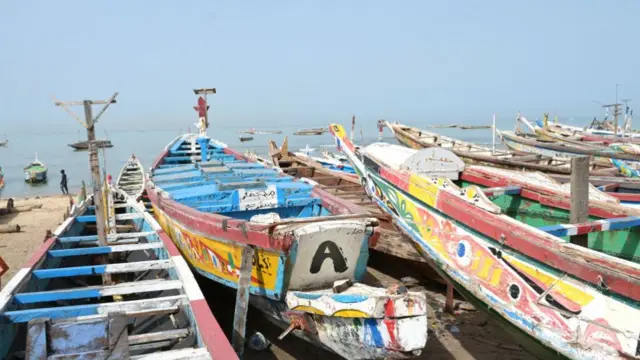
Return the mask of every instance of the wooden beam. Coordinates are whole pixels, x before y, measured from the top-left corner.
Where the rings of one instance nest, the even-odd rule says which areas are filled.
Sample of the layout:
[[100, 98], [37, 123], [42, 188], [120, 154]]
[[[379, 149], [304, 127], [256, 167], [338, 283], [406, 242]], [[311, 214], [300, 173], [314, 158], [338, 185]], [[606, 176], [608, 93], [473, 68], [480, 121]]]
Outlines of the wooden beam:
[[29, 304], [62, 300], [66, 300], [96, 298], [117, 295], [124, 295], [138, 293], [182, 289], [182, 282], [178, 280], [150, 280], [144, 281], [122, 283], [114, 285], [93, 286], [78, 288], [46, 291], [23, 293], [15, 294], [14, 299], [21, 304]]
[[91, 104], [103, 104], [105, 105], [92, 121], [92, 125], [95, 125], [100, 117], [101, 117], [109, 106], [110, 104], [115, 103], [117, 103], [115, 99], [119, 92], [115, 92], [111, 97], [111, 98], [103, 102], [104, 101], [92, 101]]
[[46, 269], [39, 269], [32, 272], [34, 277], [41, 279], [60, 278], [64, 277], [85, 276], [90, 276], [100, 274], [111, 274], [135, 272], [139, 272], [151, 270], [169, 269], [173, 267], [173, 264], [171, 260], [152, 260], [150, 261], [145, 261], [126, 263], [121, 263], [101, 265], [96, 265], [69, 267]]
[[251, 246], [245, 246], [242, 251], [242, 255], [240, 271], [238, 282], [234, 320], [232, 339], [232, 344], [235, 351], [241, 357], [244, 349], [245, 339], [246, 324], [249, 298], [249, 290], [251, 277], [252, 265], [254, 254], [254, 248]]
[[[589, 211], [589, 157], [575, 157], [571, 159], [571, 177], [570, 192], [571, 196], [570, 205], [570, 223], [575, 224], [584, 223], [588, 221]], [[581, 234], [570, 237], [571, 243], [586, 247], [588, 247], [588, 234]]]
[[97, 315], [102, 313], [123, 312], [128, 316], [146, 316], [151, 312], [157, 312], [164, 310], [175, 309], [176, 306], [181, 306], [189, 303], [185, 294], [139, 300], [125, 301], [119, 301], [103, 303], [65, 306], [38, 308], [33, 309], [9, 311], [2, 313], [2, 317], [13, 323], [23, 323], [39, 318], [45, 318], [58, 319], [83, 316]]
[[187, 360], [185, 359], [194, 360], [208, 360], [212, 358], [212, 355], [208, 352], [207, 348], [184, 348], [186, 349], [173, 350], [133, 356], [130, 357], [130, 360]]
[[87, 247], [82, 247], [70, 249], [50, 250], [47, 252], [48, 256], [55, 257], [83, 256], [90, 255], [105, 254], [123, 252], [147, 250], [162, 248], [165, 246], [161, 242], [144, 243], [140, 244], [107, 246]]
[[47, 319], [45, 318], [41, 318], [39, 319], [35, 319], [29, 322], [27, 330], [26, 349], [26, 355], [25, 359], [30, 360], [47, 360], [47, 338], [46, 327]]

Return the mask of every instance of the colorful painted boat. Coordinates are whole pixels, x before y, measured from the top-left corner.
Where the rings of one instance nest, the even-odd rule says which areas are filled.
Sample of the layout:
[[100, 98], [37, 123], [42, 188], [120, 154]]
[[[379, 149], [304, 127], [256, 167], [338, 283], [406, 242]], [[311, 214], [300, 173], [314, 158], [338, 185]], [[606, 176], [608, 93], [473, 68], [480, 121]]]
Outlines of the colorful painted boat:
[[[468, 164], [481, 164], [514, 169], [523, 169], [548, 173], [570, 174], [570, 157], [560, 154], [547, 154], [527, 152], [519, 149], [513, 151], [496, 149], [494, 152], [491, 148], [483, 146], [420, 129], [400, 124], [382, 121], [381, 125], [387, 126], [399, 142], [409, 148], [418, 150], [424, 148], [441, 147], [451, 151]], [[616, 172], [609, 162], [597, 163], [593, 162], [591, 168], [591, 174]]]
[[[470, 301], [491, 314], [526, 348], [541, 359], [561, 358], [582, 359], [622, 359], [637, 358], [640, 354], [640, 325], [634, 320], [640, 316], [640, 214], [637, 210], [620, 206], [617, 201], [594, 188], [590, 189], [589, 223], [569, 225], [570, 194], [567, 186], [548, 186], [548, 177], [539, 173], [526, 173], [481, 166], [467, 166], [453, 154], [434, 156], [433, 149], [414, 151], [394, 145], [379, 143], [362, 148], [353, 147], [341, 125], [331, 125], [330, 129], [338, 145], [351, 160], [371, 195], [412, 239], [430, 262]], [[588, 248], [569, 242], [569, 236], [588, 233]]]
[[543, 126], [533, 125], [526, 118], [518, 116], [517, 122], [526, 126], [532, 133], [505, 131], [496, 130], [502, 141], [505, 145], [512, 150], [547, 156], [562, 156], [567, 157], [588, 156], [600, 163], [609, 163], [609, 159], [614, 159], [633, 162], [640, 162], [640, 156], [619, 151], [607, 147], [602, 144], [598, 144], [590, 142], [581, 142], [570, 137], [548, 131]]
[[47, 167], [41, 162], [38, 159], [37, 152], [35, 155], [35, 160], [28, 165], [24, 169], [24, 177], [26, 182], [32, 183], [45, 182], [47, 179]]
[[326, 128], [313, 128], [311, 129], [305, 129], [299, 130], [294, 132], [294, 135], [320, 135], [324, 134], [327, 130]]
[[5, 184], [4, 179], [4, 174], [1, 166], [0, 168], [0, 190], [3, 189]]
[[406, 236], [397, 230], [391, 221], [391, 217], [381, 211], [376, 204], [369, 199], [357, 176], [340, 171], [329, 169], [311, 159], [288, 151], [288, 142], [286, 136], [280, 149], [274, 141], [269, 141], [270, 154], [272, 158], [271, 164], [282, 172], [320, 188], [345, 201], [354, 213], [368, 213], [379, 221], [380, 238], [370, 248], [381, 252], [405, 259], [421, 262], [425, 261]]
[[118, 228], [124, 227], [130, 229], [126, 232], [110, 231], [105, 245], [99, 245], [95, 229], [96, 215], [90, 199], [78, 205], [75, 213], [64, 221], [33, 255], [31, 259], [5, 286], [0, 293], [0, 359], [11, 359], [238, 359], [210, 309], [192, 273], [174, 245], [154, 219], [132, 200], [115, 205], [115, 218]]
[[279, 130], [259, 130], [255, 128], [251, 128], [253, 129], [245, 130], [238, 133], [240, 133], [254, 135], [277, 134], [281, 134], [283, 132]]
[[145, 184], [146, 178], [142, 164], [136, 156], [132, 155], [127, 161], [121, 170], [116, 181], [116, 187], [134, 199], [140, 199], [145, 188]]
[[224, 144], [204, 136], [188, 134], [176, 137], [153, 164], [147, 186], [147, 192], [160, 225], [170, 236], [195, 271], [207, 278], [236, 289], [241, 273], [242, 253], [251, 247], [254, 253], [249, 290], [252, 303], [284, 327], [300, 336], [350, 359], [362, 359], [391, 357], [400, 358], [416, 356], [426, 344], [426, 298], [424, 293], [374, 288], [357, 284], [342, 292], [332, 290], [335, 283], [346, 280], [354, 282], [362, 281], [366, 270], [369, 244], [378, 240], [377, 221], [368, 214], [354, 213], [345, 202], [319, 188], [253, 162]]
[[[342, 161], [338, 159], [327, 157], [320, 157], [312, 156], [312, 154], [315, 150], [307, 145], [304, 149], [300, 149], [300, 151], [293, 153], [296, 157], [305, 161], [309, 161], [321, 165], [321, 166], [330, 170], [342, 172], [349, 174], [355, 174], [355, 171], [348, 161]], [[283, 146], [286, 147], [288, 142], [286, 136], [283, 142]]]

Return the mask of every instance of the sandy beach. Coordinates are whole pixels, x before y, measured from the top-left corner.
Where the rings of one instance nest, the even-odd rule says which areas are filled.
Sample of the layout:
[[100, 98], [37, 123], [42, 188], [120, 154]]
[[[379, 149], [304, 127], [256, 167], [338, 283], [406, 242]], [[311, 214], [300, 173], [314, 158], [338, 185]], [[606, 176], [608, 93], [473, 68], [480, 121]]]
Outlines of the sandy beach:
[[[69, 205], [69, 197], [61, 195], [55, 196], [20, 198], [14, 198], [14, 206], [20, 206], [42, 204], [42, 207], [25, 212], [12, 213], [0, 216], [0, 225], [8, 224], [21, 226], [21, 231], [17, 233], [10, 233], [0, 234], [0, 255], [9, 266], [9, 270], [0, 279], [3, 287], [13, 276], [29, 259], [34, 250], [38, 248], [44, 240], [47, 230], [53, 231], [63, 222], [65, 213]], [[0, 201], [0, 207], [5, 207], [8, 199], [3, 197]]]

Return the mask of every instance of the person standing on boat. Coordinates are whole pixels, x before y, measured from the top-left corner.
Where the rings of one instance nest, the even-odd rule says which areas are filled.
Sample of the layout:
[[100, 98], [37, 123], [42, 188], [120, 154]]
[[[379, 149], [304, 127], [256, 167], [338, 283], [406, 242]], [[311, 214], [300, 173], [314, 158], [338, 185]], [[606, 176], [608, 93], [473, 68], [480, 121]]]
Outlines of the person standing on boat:
[[63, 169], [60, 171], [62, 175], [60, 185], [61, 190], [63, 194], [64, 195], [68, 195], [68, 191], [67, 184], [68, 181], [67, 176], [64, 169]]

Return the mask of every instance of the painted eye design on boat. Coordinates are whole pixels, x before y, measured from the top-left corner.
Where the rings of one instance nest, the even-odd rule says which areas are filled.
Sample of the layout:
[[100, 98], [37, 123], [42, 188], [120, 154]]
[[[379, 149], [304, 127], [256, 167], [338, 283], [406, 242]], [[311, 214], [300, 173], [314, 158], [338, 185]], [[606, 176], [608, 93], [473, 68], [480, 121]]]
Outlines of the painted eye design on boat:
[[521, 290], [519, 285], [514, 283], [510, 283], [508, 287], [507, 292], [510, 299], [517, 301], [520, 299], [521, 295]]
[[466, 240], [460, 240], [457, 245], [455, 250], [456, 260], [461, 266], [465, 267], [469, 266], [472, 260], [472, 248], [470, 243]]

